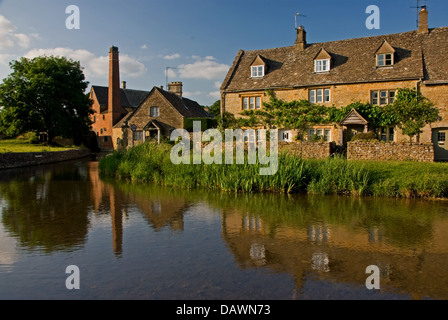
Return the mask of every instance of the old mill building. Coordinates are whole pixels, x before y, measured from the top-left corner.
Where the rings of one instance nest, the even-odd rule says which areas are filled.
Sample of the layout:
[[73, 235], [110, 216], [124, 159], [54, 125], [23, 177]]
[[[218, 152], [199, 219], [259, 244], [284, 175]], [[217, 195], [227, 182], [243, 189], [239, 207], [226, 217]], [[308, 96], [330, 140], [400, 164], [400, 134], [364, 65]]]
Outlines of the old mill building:
[[[355, 102], [369, 102], [374, 105], [383, 106], [393, 102], [398, 88], [417, 88], [426, 97], [431, 100], [440, 111], [441, 121], [427, 125], [419, 138], [420, 143], [434, 143], [435, 160], [448, 160], [448, 59], [448, 27], [428, 28], [428, 11], [424, 5], [419, 14], [419, 26], [417, 30], [401, 33], [320, 43], [307, 43], [304, 27], [296, 28], [297, 36], [294, 46], [250, 51], [239, 50], [221, 88], [221, 112], [230, 112], [238, 118], [243, 110], [263, 109], [263, 102], [268, 100], [267, 90], [273, 91], [277, 98], [287, 101], [307, 99], [312, 103], [328, 106], [343, 107]], [[324, 137], [326, 141], [332, 141], [341, 146], [354, 134], [371, 130], [367, 121], [354, 111], [344, 122], [318, 126], [313, 126], [308, 129], [307, 135], [317, 134]], [[403, 135], [397, 126], [378, 129], [382, 141], [399, 143], [409, 141], [409, 137]], [[279, 141], [293, 141], [296, 134], [291, 128], [279, 128]]]

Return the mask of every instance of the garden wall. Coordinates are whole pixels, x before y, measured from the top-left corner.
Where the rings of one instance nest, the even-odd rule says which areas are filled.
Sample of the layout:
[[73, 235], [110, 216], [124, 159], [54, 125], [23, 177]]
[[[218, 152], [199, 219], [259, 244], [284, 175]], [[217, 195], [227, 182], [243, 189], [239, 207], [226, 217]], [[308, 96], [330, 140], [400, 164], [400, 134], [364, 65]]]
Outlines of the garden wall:
[[18, 153], [4, 153], [0, 154], [0, 169], [5, 169], [22, 167], [45, 164], [60, 162], [65, 161], [78, 159], [86, 157], [90, 155], [90, 149], [80, 149], [78, 150], [72, 150], [52, 152], [40, 152]]
[[305, 159], [324, 159], [330, 157], [334, 153], [335, 149], [335, 144], [330, 142], [314, 142], [301, 141], [297, 142], [279, 142], [279, 152], [285, 151], [300, 156]]
[[356, 141], [347, 143], [347, 160], [389, 160], [404, 161], [409, 160], [421, 162], [434, 162], [434, 147], [432, 143], [428, 144], [408, 143], [390, 143], [371, 141]]

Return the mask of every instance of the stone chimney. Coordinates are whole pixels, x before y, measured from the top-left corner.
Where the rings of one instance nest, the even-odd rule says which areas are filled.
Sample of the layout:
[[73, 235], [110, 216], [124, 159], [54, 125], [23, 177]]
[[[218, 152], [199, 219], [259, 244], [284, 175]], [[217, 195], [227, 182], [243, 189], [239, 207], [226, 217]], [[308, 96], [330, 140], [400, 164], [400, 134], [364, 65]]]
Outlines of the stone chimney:
[[426, 6], [422, 6], [419, 15], [419, 25], [418, 32], [423, 34], [427, 34], [429, 33], [428, 22], [428, 12], [426, 8]]
[[108, 112], [112, 114], [112, 125], [114, 125], [121, 119], [123, 111], [120, 100], [121, 96], [120, 89], [119, 61], [119, 53], [117, 47], [111, 46], [109, 54], [109, 78], [108, 101]]
[[168, 84], [168, 91], [177, 95], [181, 98], [182, 98], [182, 89], [183, 85], [182, 82], [172, 82]]
[[126, 81], [122, 81], [121, 84], [122, 84], [121, 87], [122, 89], [126, 89]]
[[299, 51], [303, 51], [306, 47], [307, 46], [306, 39], [306, 32], [303, 27], [304, 26], [301, 26], [296, 29], [297, 35], [296, 41], [295, 42], [295, 46]]

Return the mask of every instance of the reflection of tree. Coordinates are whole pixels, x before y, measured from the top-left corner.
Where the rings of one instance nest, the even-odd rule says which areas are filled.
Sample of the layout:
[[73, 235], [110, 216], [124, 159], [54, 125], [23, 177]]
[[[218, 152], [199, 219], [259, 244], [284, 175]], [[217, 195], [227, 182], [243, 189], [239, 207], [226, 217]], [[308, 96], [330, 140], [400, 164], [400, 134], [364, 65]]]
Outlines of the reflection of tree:
[[30, 249], [41, 249], [48, 252], [71, 249], [84, 243], [88, 228], [89, 187], [87, 173], [83, 166], [77, 166], [71, 163], [66, 165], [55, 165], [53, 169], [43, 170], [37, 166], [33, 171], [29, 167], [24, 174], [18, 174], [16, 179], [5, 182], [0, 182], [0, 193], [5, 202], [2, 214], [2, 223], [8, 231], [19, 239], [22, 245]]

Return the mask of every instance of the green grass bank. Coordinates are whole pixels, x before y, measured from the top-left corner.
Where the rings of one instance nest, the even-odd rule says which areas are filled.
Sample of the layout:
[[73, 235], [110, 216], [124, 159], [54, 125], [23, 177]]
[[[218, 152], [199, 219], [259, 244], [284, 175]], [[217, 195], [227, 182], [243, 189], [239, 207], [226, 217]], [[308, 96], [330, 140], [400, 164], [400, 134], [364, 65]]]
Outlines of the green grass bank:
[[138, 183], [145, 183], [177, 188], [218, 190], [235, 193], [251, 193], [260, 192], [283, 193], [303, 193], [321, 195], [337, 194], [342, 195], [415, 198], [448, 198], [448, 163], [393, 162], [365, 161], [348, 161], [342, 157], [338, 157], [321, 160], [308, 160], [284, 153], [280, 153], [278, 171], [275, 175], [263, 176], [259, 174], [260, 168], [265, 166], [258, 164], [230, 165], [212, 164], [188, 165], [182, 164], [176, 165], [171, 162], [170, 153], [172, 146], [167, 144], [158, 145], [151, 143], [146, 143], [125, 151], [117, 151], [99, 161], [99, 167], [101, 176]]

